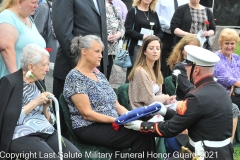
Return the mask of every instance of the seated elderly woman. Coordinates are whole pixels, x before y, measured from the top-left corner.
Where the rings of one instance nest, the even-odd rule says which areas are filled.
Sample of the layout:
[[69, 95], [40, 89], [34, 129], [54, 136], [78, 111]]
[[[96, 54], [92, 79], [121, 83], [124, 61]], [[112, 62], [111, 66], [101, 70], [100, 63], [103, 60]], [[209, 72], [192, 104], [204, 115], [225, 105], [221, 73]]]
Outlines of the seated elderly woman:
[[[226, 87], [226, 89], [229, 94], [232, 86], [239, 88], [240, 86], [240, 57], [236, 54], [234, 52], [236, 48], [236, 46], [239, 41], [239, 36], [237, 32], [233, 29], [225, 28], [220, 34], [218, 39], [220, 47], [220, 50], [215, 53], [220, 57], [220, 61], [215, 65], [214, 70], [214, 75], [217, 79], [217, 82], [221, 84], [225, 89]], [[233, 103], [235, 103], [238, 107], [239, 109], [240, 105], [240, 96], [236, 94], [234, 95], [230, 95]], [[233, 129], [234, 128], [236, 129], [237, 122], [236, 118], [234, 125]], [[236, 112], [233, 114], [236, 115]]]
[[143, 44], [139, 51], [137, 59], [134, 65], [132, 70], [129, 75], [128, 78], [130, 82], [129, 89], [129, 96], [130, 104], [132, 109], [139, 107], [150, 105], [152, 103], [156, 101], [161, 102], [165, 104], [169, 104], [174, 101], [175, 101], [175, 97], [163, 94], [162, 93], [163, 76], [162, 75], [160, 69], [161, 64], [160, 60], [161, 50], [161, 42], [159, 38], [153, 35], [154, 36], [148, 36], [148, 37], [144, 39]]
[[[0, 112], [0, 150], [6, 153], [23, 153], [17, 158], [28, 159], [40, 159], [46, 160], [50, 158], [43, 155], [51, 155], [52, 160], [59, 160], [58, 139], [57, 133], [53, 126], [55, 118], [49, 107], [51, 101], [46, 97], [52, 95], [51, 93], [45, 91], [45, 86], [42, 81], [49, 70], [49, 53], [41, 47], [35, 44], [29, 44], [23, 48], [20, 61], [20, 70], [11, 74], [1, 78], [0, 83], [0, 105], [1, 103]], [[66, 147], [63, 146], [63, 153], [77, 153], [81, 154], [77, 148], [67, 140], [63, 138]], [[73, 159], [69, 157], [63, 159]]]
[[[217, 81], [226, 88], [227, 92], [230, 93], [230, 90], [232, 85], [239, 88], [240, 86], [240, 57], [236, 54], [234, 52], [236, 48], [237, 44], [239, 40], [239, 36], [237, 32], [233, 29], [225, 28], [220, 34], [218, 41], [221, 49], [215, 53], [220, 57], [220, 61], [215, 65], [214, 70], [214, 76], [218, 79]], [[232, 95], [231, 98], [233, 102], [234, 103], [240, 107], [240, 97], [237, 95]]]
[[[72, 53], [77, 56], [76, 60], [77, 64], [75, 68], [70, 71], [66, 78], [63, 93], [64, 97], [67, 102], [71, 116], [73, 130], [76, 136], [81, 141], [90, 144], [98, 145], [113, 148], [117, 150], [131, 148], [131, 153], [144, 153], [146, 158], [147, 152], [154, 152], [156, 151], [154, 138], [146, 136], [144, 134], [129, 130], [121, 126], [118, 131], [113, 130], [112, 124], [116, 118], [129, 111], [118, 103], [116, 94], [103, 74], [97, 71], [95, 67], [99, 66], [102, 58], [102, 53], [104, 46], [100, 38], [94, 35], [87, 35], [83, 37], [82, 36], [76, 37], [72, 40], [71, 49]], [[136, 156], [132, 159], [138, 159]]]

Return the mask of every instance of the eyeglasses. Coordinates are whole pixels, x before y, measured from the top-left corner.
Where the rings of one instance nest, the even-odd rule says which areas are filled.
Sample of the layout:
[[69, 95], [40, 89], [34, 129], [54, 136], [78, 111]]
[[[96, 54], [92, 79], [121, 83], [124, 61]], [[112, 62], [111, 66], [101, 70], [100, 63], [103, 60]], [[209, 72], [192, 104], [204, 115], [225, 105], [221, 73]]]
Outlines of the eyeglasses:
[[190, 66], [194, 63], [193, 62], [186, 59], [181, 62], [186, 66]]

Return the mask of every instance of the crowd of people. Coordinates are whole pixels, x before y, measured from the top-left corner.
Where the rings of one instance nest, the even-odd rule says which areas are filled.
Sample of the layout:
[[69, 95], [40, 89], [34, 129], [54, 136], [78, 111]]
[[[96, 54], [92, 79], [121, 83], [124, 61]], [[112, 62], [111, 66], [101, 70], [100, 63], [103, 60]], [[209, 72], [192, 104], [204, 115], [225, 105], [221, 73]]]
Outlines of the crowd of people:
[[[40, 152], [58, 154], [58, 137], [55, 125], [54, 107], [47, 97], [53, 95], [58, 99], [62, 94], [68, 106], [74, 133], [80, 142], [112, 148], [117, 150], [128, 149], [130, 153], [143, 153], [145, 158], [149, 152], [156, 153], [155, 137], [165, 137], [166, 152], [170, 155], [169, 159], [178, 159], [173, 156], [179, 152], [183, 144], [191, 152], [196, 152], [201, 157], [200, 151], [213, 152], [212, 157], [204, 157], [208, 159], [233, 159], [233, 142], [239, 115], [240, 99], [237, 90], [240, 86], [240, 57], [234, 52], [239, 41], [239, 34], [233, 29], [226, 28], [220, 33], [219, 40], [220, 49], [216, 53], [212, 52], [208, 39], [215, 34], [216, 30], [213, 14], [210, 9], [200, 4], [200, 0], [191, 0], [183, 4], [177, 0], [133, 0], [132, 6], [128, 11], [125, 4], [120, 0], [2, 0], [0, 7], [0, 112], [0, 151], [7, 153], [25, 153], [38, 152], [32, 159], [37, 159], [41, 157]], [[129, 103], [132, 110], [155, 103], [160, 105], [161, 109], [149, 117], [127, 123], [117, 131], [113, 129], [112, 125], [118, 117], [129, 112], [125, 107], [118, 103], [116, 94], [108, 82], [111, 72], [115, 57], [122, 48], [120, 41], [127, 40], [132, 67], [127, 68], [126, 81], [129, 85]], [[60, 108], [61, 133], [64, 145], [63, 152], [82, 153], [67, 138], [68, 129], [64, 121], [63, 113]], [[49, 70], [49, 62], [54, 62], [53, 81], [53, 93], [47, 92], [44, 83], [44, 78]], [[163, 80], [169, 76], [173, 77], [172, 82], [175, 87], [175, 95], [166, 94], [166, 87]], [[196, 35], [202, 30], [201, 38], [207, 38], [203, 44]], [[184, 135], [189, 138], [184, 143], [178, 135]], [[149, 157], [146, 159], [156, 159], [156, 157]], [[56, 155], [53, 159], [60, 159]], [[137, 156], [130, 159], [139, 159]], [[154, 116], [163, 118], [157, 118], [153, 120]], [[26, 158], [23, 154], [21, 158]], [[204, 147], [195, 147], [199, 145]]]

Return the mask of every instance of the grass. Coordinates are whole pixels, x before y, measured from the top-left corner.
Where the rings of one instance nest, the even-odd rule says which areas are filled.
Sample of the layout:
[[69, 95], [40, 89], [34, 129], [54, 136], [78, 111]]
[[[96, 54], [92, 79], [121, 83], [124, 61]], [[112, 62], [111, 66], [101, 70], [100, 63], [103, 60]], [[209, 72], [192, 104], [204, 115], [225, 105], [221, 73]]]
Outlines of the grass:
[[240, 146], [235, 146], [234, 149], [234, 160], [240, 160]]
[[240, 57], [240, 41], [237, 45], [235, 53], [239, 55]]

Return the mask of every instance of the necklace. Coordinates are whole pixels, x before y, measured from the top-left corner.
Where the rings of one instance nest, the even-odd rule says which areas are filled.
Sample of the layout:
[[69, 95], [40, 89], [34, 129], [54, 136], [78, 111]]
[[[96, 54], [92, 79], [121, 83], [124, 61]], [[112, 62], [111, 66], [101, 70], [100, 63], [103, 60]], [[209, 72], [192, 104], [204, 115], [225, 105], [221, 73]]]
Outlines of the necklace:
[[148, 11], [148, 16], [146, 15], [144, 11], [143, 12], [145, 16], [147, 19], [148, 21], [149, 19], [149, 9]]

